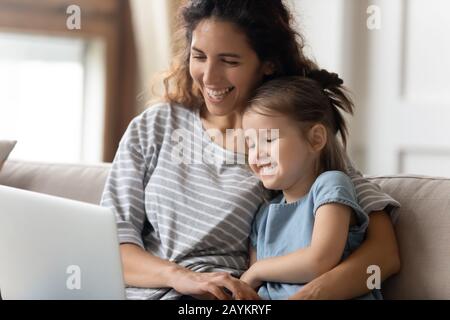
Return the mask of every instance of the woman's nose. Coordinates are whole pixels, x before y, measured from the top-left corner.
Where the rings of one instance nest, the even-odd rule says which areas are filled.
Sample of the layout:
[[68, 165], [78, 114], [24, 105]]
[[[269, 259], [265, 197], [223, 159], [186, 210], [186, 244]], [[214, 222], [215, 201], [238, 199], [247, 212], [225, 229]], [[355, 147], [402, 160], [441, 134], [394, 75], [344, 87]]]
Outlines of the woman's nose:
[[211, 61], [210, 61], [205, 64], [205, 67], [203, 77], [203, 83], [208, 85], [214, 85], [218, 83], [220, 79], [220, 71], [216, 65]]

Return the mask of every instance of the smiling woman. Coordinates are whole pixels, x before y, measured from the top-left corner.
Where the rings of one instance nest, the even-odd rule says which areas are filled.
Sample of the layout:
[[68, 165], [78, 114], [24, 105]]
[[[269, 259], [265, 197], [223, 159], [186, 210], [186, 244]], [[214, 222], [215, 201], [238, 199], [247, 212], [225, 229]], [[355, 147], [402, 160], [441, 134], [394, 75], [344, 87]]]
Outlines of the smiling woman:
[[[220, 62], [230, 68], [239, 66], [250, 70], [259, 66], [261, 78], [253, 80], [255, 86], [258, 81], [266, 80], [282, 75], [294, 75], [305, 74], [305, 70], [315, 67], [314, 61], [306, 58], [303, 52], [303, 37], [291, 27], [292, 16], [281, 1], [256, 2], [250, 1], [245, 1], [237, 7], [236, 1], [227, 0], [216, 6], [215, 1], [200, 1], [196, 2], [184, 1], [187, 5], [179, 11], [176, 23], [177, 30], [174, 37], [174, 44], [175, 52], [171, 68], [164, 76], [165, 93], [163, 95], [164, 100], [177, 102], [189, 108], [198, 108], [204, 101], [201, 90], [203, 81], [192, 77], [192, 70], [190, 62], [197, 58], [204, 62], [208, 59], [208, 64]], [[213, 83], [213, 90], [229, 88], [233, 83]], [[206, 11], [211, 20], [204, 20]], [[196, 40], [203, 43], [194, 43], [194, 37], [196, 33]], [[209, 37], [199, 39], [199, 34]], [[219, 72], [213, 67], [214, 73]], [[280, 12], [280, 5], [284, 7]], [[264, 65], [265, 70], [260, 69]]]

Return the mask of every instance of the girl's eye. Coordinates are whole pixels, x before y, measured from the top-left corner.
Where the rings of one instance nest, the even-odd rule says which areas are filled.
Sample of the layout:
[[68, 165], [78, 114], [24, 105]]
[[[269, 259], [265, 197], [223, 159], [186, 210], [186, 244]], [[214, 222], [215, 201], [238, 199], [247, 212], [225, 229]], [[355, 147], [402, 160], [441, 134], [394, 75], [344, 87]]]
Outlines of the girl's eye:
[[197, 55], [191, 56], [194, 57], [192, 58], [198, 60], [202, 60], [206, 59], [206, 57]]

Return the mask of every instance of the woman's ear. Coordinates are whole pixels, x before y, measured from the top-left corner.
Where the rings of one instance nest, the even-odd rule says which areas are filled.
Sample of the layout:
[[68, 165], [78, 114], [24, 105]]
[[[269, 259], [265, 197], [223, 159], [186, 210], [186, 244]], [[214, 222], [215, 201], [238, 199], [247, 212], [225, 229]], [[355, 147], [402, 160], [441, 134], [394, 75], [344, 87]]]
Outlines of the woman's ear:
[[327, 130], [325, 126], [321, 124], [317, 124], [310, 128], [308, 136], [309, 140], [311, 146], [313, 151], [318, 152], [320, 152], [325, 146], [327, 142]]

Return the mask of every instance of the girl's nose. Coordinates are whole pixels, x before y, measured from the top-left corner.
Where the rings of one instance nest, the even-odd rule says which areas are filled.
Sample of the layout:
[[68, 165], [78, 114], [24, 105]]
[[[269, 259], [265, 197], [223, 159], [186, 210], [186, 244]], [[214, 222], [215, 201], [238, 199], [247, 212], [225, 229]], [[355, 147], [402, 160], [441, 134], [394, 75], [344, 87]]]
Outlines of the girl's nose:
[[270, 157], [268, 153], [265, 149], [261, 148], [258, 148], [257, 153], [257, 164], [260, 166], [265, 165], [271, 163]]

